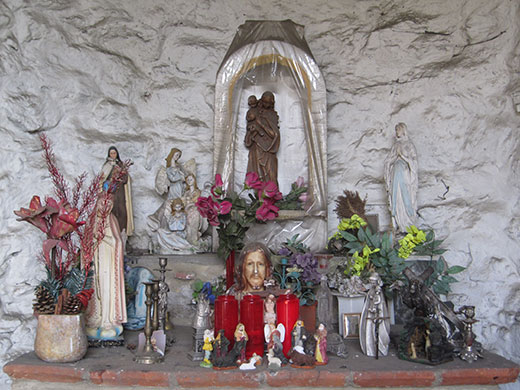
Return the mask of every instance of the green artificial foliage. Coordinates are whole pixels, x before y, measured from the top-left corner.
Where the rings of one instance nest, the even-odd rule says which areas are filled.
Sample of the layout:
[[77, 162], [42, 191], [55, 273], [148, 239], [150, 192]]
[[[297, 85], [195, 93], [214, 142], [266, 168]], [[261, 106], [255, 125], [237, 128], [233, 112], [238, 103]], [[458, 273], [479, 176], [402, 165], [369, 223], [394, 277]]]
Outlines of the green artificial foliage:
[[40, 286], [47, 290], [50, 293], [54, 300], [56, 303], [63, 287], [63, 285], [60, 281], [53, 277], [52, 276], [51, 272], [48, 268], [47, 271], [47, 278], [40, 283]]
[[[444, 240], [436, 240], [432, 229], [425, 234], [414, 226], [409, 227], [409, 234], [407, 239], [400, 240], [399, 245], [393, 246], [391, 236], [387, 233], [373, 233], [368, 226], [359, 228], [357, 232], [353, 231], [339, 230], [336, 234], [347, 253], [348, 260], [345, 264], [344, 272], [347, 276], [360, 275], [364, 280], [372, 270], [379, 274], [385, 286], [385, 293], [389, 298], [392, 294], [392, 287], [409, 283], [402, 272], [408, 266], [402, 257], [403, 251], [409, 252], [407, 257], [411, 254], [422, 256], [429, 256], [434, 271], [425, 284], [437, 294], [447, 294], [452, 291], [450, 285], [458, 280], [453, 275], [462, 272], [466, 268], [458, 265], [449, 267], [442, 254], [447, 250], [440, 247]], [[439, 255], [437, 261], [432, 259]], [[405, 245], [406, 250], [402, 250]]]
[[[421, 256], [426, 256], [430, 257], [431, 265], [434, 271], [426, 281], [425, 284], [429, 287], [431, 287], [436, 294], [441, 294], [446, 295], [451, 292], [451, 284], [458, 281], [453, 275], [464, 271], [466, 268], [462, 266], [456, 265], [449, 267], [443, 255], [446, 251], [446, 249], [440, 248], [444, 240], [439, 240], [435, 239], [435, 235], [433, 230], [430, 230], [426, 235], [426, 241], [414, 248], [414, 253]], [[432, 260], [436, 256], [440, 257], [436, 260]]]
[[66, 278], [63, 283], [63, 287], [67, 289], [73, 296], [79, 293], [85, 289], [89, 289], [92, 287], [93, 269], [89, 270], [88, 276], [84, 273], [86, 272], [77, 267], [75, 267], [68, 273]]
[[282, 198], [283, 199], [279, 201], [275, 204], [282, 210], [302, 210], [302, 202], [300, 199], [301, 195], [307, 192], [307, 187], [300, 186], [296, 183], [292, 183], [290, 192]]

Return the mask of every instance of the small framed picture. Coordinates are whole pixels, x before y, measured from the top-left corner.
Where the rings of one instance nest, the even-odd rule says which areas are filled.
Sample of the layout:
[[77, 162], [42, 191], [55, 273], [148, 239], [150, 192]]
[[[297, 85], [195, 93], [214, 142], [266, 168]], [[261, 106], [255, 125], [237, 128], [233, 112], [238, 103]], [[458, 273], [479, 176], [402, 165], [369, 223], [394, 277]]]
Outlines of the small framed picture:
[[360, 319], [361, 313], [343, 313], [343, 320], [344, 338], [359, 338], [359, 333]]

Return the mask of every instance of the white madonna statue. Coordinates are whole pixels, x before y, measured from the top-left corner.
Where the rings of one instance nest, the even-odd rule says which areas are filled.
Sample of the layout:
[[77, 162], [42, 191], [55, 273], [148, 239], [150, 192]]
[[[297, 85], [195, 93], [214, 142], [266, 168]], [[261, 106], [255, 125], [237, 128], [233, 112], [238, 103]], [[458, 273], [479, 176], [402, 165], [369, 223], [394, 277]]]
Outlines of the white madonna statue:
[[408, 137], [406, 133], [408, 127], [403, 123], [398, 123], [395, 128], [396, 137], [390, 153], [385, 161], [384, 170], [384, 177], [389, 203], [389, 207], [394, 231], [397, 233], [405, 233], [408, 226], [416, 224], [418, 180], [418, 174], [417, 153], [414, 145]]

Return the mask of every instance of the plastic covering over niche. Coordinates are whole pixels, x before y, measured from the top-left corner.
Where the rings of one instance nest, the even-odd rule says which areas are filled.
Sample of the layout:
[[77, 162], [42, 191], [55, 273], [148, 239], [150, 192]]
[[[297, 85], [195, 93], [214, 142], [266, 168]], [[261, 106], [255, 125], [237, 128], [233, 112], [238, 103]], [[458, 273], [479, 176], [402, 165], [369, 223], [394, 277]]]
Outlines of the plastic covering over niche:
[[243, 185], [247, 169], [249, 151], [245, 145], [248, 104], [248, 97], [254, 95], [259, 99], [265, 91], [271, 91], [275, 97], [275, 109], [279, 115], [280, 143], [277, 154], [278, 164], [278, 182], [281, 193], [287, 194], [299, 175], [307, 182], [309, 199], [305, 206], [305, 210], [299, 213], [280, 213], [281, 218], [267, 224], [251, 227], [246, 239], [262, 241], [272, 248], [276, 248], [287, 239], [297, 234], [314, 251], [323, 251], [327, 241], [327, 163], [326, 90], [323, 77], [304, 38], [303, 26], [287, 21], [248, 21], [240, 26], [217, 74], [215, 97], [214, 144], [214, 173], [221, 173], [225, 189], [239, 192]]

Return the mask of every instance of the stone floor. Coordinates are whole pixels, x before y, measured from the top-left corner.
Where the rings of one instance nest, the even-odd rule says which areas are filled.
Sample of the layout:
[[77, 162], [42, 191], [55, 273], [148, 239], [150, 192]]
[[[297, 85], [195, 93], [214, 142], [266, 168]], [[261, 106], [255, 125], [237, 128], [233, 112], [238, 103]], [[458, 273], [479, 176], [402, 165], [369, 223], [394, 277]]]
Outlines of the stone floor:
[[[198, 362], [193, 362], [187, 357], [192, 345], [191, 328], [178, 326], [174, 330], [176, 342], [167, 352], [164, 363], [152, 365], [140, 365], [133, 362], [133, 352], [125, 347], [103, 348], [90, 348], [85, 358], [78, 362], [67, 364], [53, 364], [42, 362], [32, 353], [25, 354], [4, 366], [4, 370], [13, 380], [12, 389], [76, 389], [100, 388], [121, 389], [152, 387], [162, 389], [223, 387], [228, 388], [267, 388], [271, 387], [312, 388], [369, 388], [388, 387], [413, 388], [465, 389], [469, 387], [481, 389], [496, 388], [498, 384], [514, 382], [519, 375], [520, 367], [514, 363], [494, 354], [485, 352], [484, 358], [470, 364], [457, 359], [451, 362], [435, 367], [404, 361], [397, 358], [391, 349], [389, 356], [378, 359], [364, 357], [356, 340], [349, 340], [349, 356], [345, 359], [330, 356], [329, 365], [308, 369], [298, 369], [287, 366], [276, 372], [269, 371], [264, 364], [254, 371], [245, 372], [238, 370], [217, 371], [199, 367]], [[133, 342], [133, 334], [128, 342]]]

